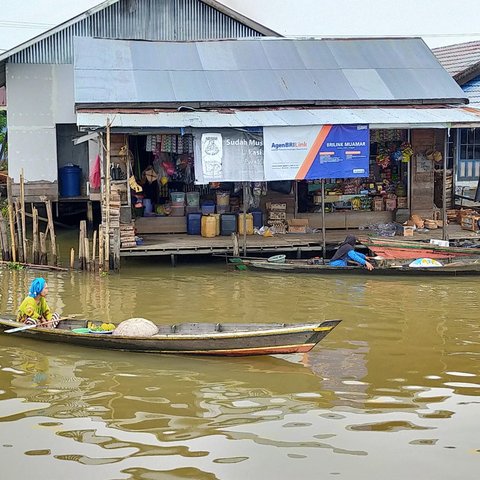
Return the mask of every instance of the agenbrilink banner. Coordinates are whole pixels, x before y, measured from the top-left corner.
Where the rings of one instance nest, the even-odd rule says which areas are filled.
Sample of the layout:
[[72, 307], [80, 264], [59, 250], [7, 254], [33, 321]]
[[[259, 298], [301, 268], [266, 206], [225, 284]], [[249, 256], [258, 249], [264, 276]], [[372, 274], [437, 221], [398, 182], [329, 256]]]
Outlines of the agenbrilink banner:
[[369, 130], [368, 125], [318, 125], [316, 126], [270, 127], [264, 127], [264, 158], [265, 180], [269, 181], [278, 180], [311, 180], [331, 178], [352, 178], [369, 176]]

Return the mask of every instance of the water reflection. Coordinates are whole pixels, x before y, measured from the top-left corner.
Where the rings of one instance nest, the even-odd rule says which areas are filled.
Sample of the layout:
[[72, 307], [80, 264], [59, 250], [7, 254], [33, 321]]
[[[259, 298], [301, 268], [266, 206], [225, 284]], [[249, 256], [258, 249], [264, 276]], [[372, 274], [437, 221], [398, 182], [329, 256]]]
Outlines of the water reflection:
[[[342, 478], [448, 478], [476, 479], [478, 444], [475, 426], [480, 400], [479, 334], [478, 313], [480, 288], [472, 280], [422, 281], [360, 277], [317, 278], [309, 276], [287, 277], [228, 271], [220, 265], [160, 268], [153, 263], [138, 269], [133, 263], [119, 275], [96, 277], [80, 274], [46, 273], [51, 289], [49, 303], [57, 310], [115, 322], [131, 316], [142, 316], [167, 323], [186, 321], [311, 321], [342, 317], [343, 323], [308, 355], [223, 359], [127, 354], [38, 342], [14, 336], [0, 336], [0, 457], [15, 460], [3, 463], [5, 479], [27, 478], [31, 471], [39, 472], [37, 478], [158, 478], [235, 479], [260, 476], [270, 480], [302, 475], [306, 480], [341, 474]], [[3, 312], [15, 310], [34, 276], [31, 272], [3, 270], [0, 277], [0, 306]], [[468, 302], [454, 302], [468, 294]]]

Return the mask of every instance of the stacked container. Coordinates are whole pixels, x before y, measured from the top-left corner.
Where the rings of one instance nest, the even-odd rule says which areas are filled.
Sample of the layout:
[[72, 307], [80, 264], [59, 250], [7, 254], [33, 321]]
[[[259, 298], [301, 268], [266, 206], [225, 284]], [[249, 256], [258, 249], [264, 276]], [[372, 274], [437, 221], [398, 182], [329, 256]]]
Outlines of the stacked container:
[[199, 192], [187, 192], [186, 195], [186, 214], [200, 212], [200, 196]]
[[178, 217], [185, 216], [185, 192], [170, 192], [171, 200], [171, 216]]
[[221, 214], [228, 213], [230, 210], [230, 194], [229, 192], [217, 191], [216, 196], [217, 213]]

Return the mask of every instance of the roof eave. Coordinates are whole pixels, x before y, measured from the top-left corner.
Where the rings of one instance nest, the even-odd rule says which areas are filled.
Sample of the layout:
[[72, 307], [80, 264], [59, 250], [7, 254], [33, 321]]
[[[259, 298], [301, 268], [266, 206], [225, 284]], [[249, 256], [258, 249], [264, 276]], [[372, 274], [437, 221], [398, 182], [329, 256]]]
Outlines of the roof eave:
[[466, 98], [449, 98], [445, 99], [421, 99], [399, 100], [318, 100], [314, 101], [296, 100], [279, 102], [274, 100], [270, 101], [227, 102], [223, 101], [205, 102], [200, 101], [175, 103], [171, 102], [119, 102], [97, 103], [76, 103], [75, 106], [76, 111], [87, 109], [103, 109], [122, 108], [126, 109], [145, 108], [178, 110], [187, 109], [199, 109], [238, 108], [253, 107], [257, 108], [262, 107], [271, 108], [294, 107], [300, 108], [305, 107], [334, 107], [338, 108], [347, 107], [380, 107], [384, 108], [390, 106], [394, 107], [419, 106], [452, 106], [467, 105], [470, 101]]

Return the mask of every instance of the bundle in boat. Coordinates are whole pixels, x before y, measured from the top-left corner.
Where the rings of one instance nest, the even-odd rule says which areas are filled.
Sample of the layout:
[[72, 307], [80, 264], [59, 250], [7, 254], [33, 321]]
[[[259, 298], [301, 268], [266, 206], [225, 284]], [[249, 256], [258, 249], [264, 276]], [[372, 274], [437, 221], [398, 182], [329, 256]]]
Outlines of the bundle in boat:
[[150, 337], [156, 335], [159, 331], [157, 326], [152, 322], [144, 318], [139, 317], [137, 318], [131, 318], [121, 322], [116, 328], [114, 332], [115, 335], [127, 337]]

